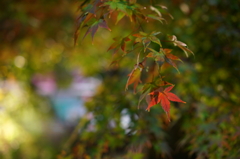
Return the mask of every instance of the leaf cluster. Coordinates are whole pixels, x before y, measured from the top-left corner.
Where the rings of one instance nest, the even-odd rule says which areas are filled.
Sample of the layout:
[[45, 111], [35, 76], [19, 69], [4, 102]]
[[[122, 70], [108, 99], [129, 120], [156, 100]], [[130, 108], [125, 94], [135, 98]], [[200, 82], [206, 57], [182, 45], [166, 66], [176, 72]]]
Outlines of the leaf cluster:
[[[142, 96], [139, 101], [146, 97], [151, 96], [155, 90], [162, 89], [165, 85], [161, 83], [169, 84], [170, 83], [164, 80], [161, 70], [165, 65], [169, 65], [176, 69], [179, 72], [177, 65], [174, 61], [182, 61], [178, 56], [174, 55], [172, 50], [161, 44], [166, 42], [178, 47], [188, 56], [188, 53], [194, 53], [189, 49], [188, 49], [186, 44], [178, 40], [176, 35], [168, 36], [168, 39], [163, 39], [163, 33], [157, 30], [158, 31], [145, 32], [141, 24], [142, 23], [147, 23], [151, 20], [156, 20], [161, 22], [166, 21], [162, 14], [166, 14], [171, 16], [167, 11], [167, 7], [161, 5], [151, 6], [143, 6], [135, 1], [115, 0], [96, 0], [88, 4], [83, 3], [81, 6], [82, 13], [77, 19], [77, 25], [75, 33], [75, 43], [77, 42], [78, 32], [81, 31], [84, 26], [88, 27], [84, 37], [91, 32], [92, 40], [99, 27], [105, 28], [111, 31], [108, 23], [114, 20], [116, 25], [119, 21], [125, 17], [128, 17], [135, 29], [128, 35], [123, 37], [117, 37], [113, 39], [114, 41], [109, 47], [108, 51], [112, 51], [114, 55], [118, 53], [118, 58], [113, 60], [112, 64], [118, 65], [120, 61], [124, 60], [124, 56], [135, 56], [135, 60], [134, 67], [128, 75], [128, 77], [125, 88], [127, 90], [129, 86], [133, 84], [134, 93], [139, 92]], [[170, 103], [167, 105], [159, 101], [154, 104], [162, 103], [161, 105], [168, 115], [170, 108]], [[155, 67], [158, 73], [153, 73], [147, 69]], [[142, 83], [142, 89], [137, 90], [140, 83]], [[145, 71], [145, 79], [142, 80], [143, 71]], [[150, 102], [153, 103], [147, 109], [148, 111], [154, 102]], [[147, 78], [151, 78], [151, 80], [146, 80]]]

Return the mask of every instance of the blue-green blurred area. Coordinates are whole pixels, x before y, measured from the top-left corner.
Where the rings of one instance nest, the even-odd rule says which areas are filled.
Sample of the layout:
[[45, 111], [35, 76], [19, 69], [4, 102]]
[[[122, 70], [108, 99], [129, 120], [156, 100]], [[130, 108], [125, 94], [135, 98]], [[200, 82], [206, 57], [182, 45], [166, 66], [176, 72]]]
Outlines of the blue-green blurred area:
[[[177, 63], [180, 74], [173, 68], [169, 67], [162, 71], [167, 81], [176, 84], [172, 91], [188, 103], [184, 104], [172, 103], [170, 114], [172, 122], [168, 123], [164, 112], [160, 106], [154, 106], [149, 113], [145, 111], [147, 104], [143, 99], [138, 110], [139, 94], [133, 94], [131, 89], [125, 93], [125, 86], [127, 79], [127, 74], [133, 69], [136, 59], [130, 55], [126, 56], [121, 62], [119, 68], [110, 65], [112, 60], [117, 57], [106, 51], [113, 42], [112, 37], [123, 37], [132, 32], [129, 19], [125, 18], [120, 21], [118, 25], [108, 22], [112, 32], [100, 27], [93, 40], [89, 35], [83, 40], [81, 40], [88, 28], [82, 29], [79, 34], [79, 38], [75, 47], [73, 40], [75, 28], [75, 20], [79, 15], [78, 8], [81, 1], [53, 0], [49, 1], [43, 0], [36, 1], [24, 0], [14, 1], [1, 1], [0, 28], [0, 158], [7, 159], [46, 159], [57, 158], [67, 159], [112, 158], [137, 159], [180, 158], [217, 159], [224, 158], [235, 159], [240, 157], [240, 120], [239, 116], [240, 108], [240, 63], [240, 22], [240, 3], [236, 0], [175, 0], [169, 1], [165, 0], [137, 1], [143, 4], [149, 5], [160, 4], [167, 6], [174, 19], [165, 16], [169, 24], [162, 24], [156, 21], [142, 22], [142, 27], [147, 31], [160, 31], [164, 34], [176, 35], [179, 40], [187, 44], [194, 54], [186, 58], [180, 49], [174, 47], [174, 54], [180, 57], [184, 63]], [[169, 46], [163, 42], [162, 46]], [[142, 77], [143, 81], [148, 77]]]

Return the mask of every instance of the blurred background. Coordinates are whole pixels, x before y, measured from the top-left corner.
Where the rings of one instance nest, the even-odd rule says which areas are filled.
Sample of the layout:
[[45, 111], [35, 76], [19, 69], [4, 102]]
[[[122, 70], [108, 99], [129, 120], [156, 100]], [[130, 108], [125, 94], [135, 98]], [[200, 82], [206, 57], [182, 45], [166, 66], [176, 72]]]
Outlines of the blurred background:
[[[137, 109], [139, 95], [124, 90], [128, 74], [134, 66], [133, 59], [128, 55], [118, 68], [109, 66], [112, 60], [112, 53], [106, 51], [113, 42], [112, 38], [124, 35], [128, 35], [131, 31], [128, 18], [122, 19], [118, 25], [110, 24], [111, 32], [106, 29], [99, 29], [92, 43], [90, 36], [83, 39], [80, 35], [77, 46], [73, 47], [73, 36], [75, 28], [75, 20], [78, 15], [77, 9], [81, 1], [59, 0], [41, 0], [35, 1], [25, 0], [11, 1], [1, 1], [0, 26], [0, 158], [7, 159], [48, 159], [57, 158], [61, 159], [118, 158], [134, 159], [149, 158], [153, 159], [166, 158], [196, 158], [200, 159], [211, 158], [216, 159], [224, 158], [235, 159], [240, 157], [240, 120], [239, 115], [240, 107], [240, 28], [240, 3], [236, 0], [171, 0], [151, 1], [152, 3], [165, 5], [174, 18], [172, 21], [169, 17], [167, 26], [155, 21], [142, 24], [147, 31], [158, 30], [166, 34], [176, 35], [180, 41], [186, 42], [195, 55], [186, 58], [180, 50], [176, 49], [175, 53], [180, 56], [184, 63], [177, 63], [181, 74], [170, 68], [165, 71], [167, 81], [176, 84], [173, 90], [186, 104], [172, 103], [170, 115], [172, 119], [171, 123], [167, 123], [165, 114], [161, 107], [155, 106], [149, 113], [145, 111], [147, 104], [144, 100]], [[148, 1], [137, 1], [144, 4], [151, 5]]]

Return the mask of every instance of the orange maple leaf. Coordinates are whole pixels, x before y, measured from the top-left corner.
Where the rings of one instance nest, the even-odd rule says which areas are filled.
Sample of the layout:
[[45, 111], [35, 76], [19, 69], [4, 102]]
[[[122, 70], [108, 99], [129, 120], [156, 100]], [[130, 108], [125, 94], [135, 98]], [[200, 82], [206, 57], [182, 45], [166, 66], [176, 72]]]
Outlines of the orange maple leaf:
[[127, 90], [129, 85], [134, 84], [134, 92], [136, 92], [136, 88], [141, 81], [140, 79], [143, 66], [142, 63], [137, 64], [139, 65], [135, 65], [135, 66], [131, 73], [128, 75], [129, 77], [126, 84], [125, 90]]
[[159, 103], [160, 103], [163, 109], [166, 113], [169, 121], [170, 121], [169, 110], [170, 112], [170, 101], [186, 103], [186, 102], [183, 101], [178, 97], [174, 94], [170, 92], [174, 86], [170, 86], [166, 88], [162, 91], [162, 89], [161, 88], [149, 93], [150, 97], [150, 101], [148, 102], [148, 106], [146, 110], [150, 111], [150, 108], [155, 105]]

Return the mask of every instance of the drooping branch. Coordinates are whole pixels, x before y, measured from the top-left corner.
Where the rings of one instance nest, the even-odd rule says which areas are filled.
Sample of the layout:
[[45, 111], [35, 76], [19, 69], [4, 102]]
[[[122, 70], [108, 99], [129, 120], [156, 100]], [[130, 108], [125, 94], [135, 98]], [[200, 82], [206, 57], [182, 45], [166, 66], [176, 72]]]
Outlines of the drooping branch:
[[[114, 38], [114, 43], [110, 45], [108, 51], [113, 51], [114, 54], [118, 54], [122, 57], [118, 60], [122, 60], [127, 54], [137, 54], [136, 62], [133, 69], [128, 76], [125, 89], [127, 90], [129, 86], [133, 84], [134, 92], [142, 93], [138, 103], [140, 103], [145, 97], [148, 103], [148, 112], [152, 106], [160, 103], [168, 116], [169, 119], [170, 102], [167, 100], [176, 101], [182, 101], [174, 95], [175, 98], [180, 100], [172, 100], [173, 95], [167, 95], [167, 93], [159, 93], [156, 97], [156, 90], [163, 90], [169, 84], [172, 89], [173, 84], [164, 80], [161, 71], [163, 66], [167, 64], [173, 67], [179, 72], [177, 65], [174, 61], [181, 61], [181, 59], [172, 53], [172, 49], [163, 46], [161, 42], [173, 43], [171, 44], [180, 48], [188, 57], [188, 53], [193, 53], [187, 46], [186, 44], [178, 40], [176, 35], [168, 36], [168, 39], [161, 39], [162, 34], [160, 30], [153, 30], [149, 33], [144, 31], [142, 23], [148, 24], [150, 20], [156, 20], [163, 24], [167, 20], [162, 16], [165, 14], [173, 18], [167, 11], [167, 7], [160, 5], [152, 6], [154, 5], [147, 6], [143, 6], [134, 0], [130, 0], [126, 1], [122, 0], [96, 0], [91, 2], [86, 0], [78, 7], [83, 11], [79, 17], [74, 37], [74, 43], [76, 43], [78, 38], [78, 32], [84, 27], [88, 27], [87, 31], [84, 36], [84, 37], [91, 33], [92, 41], [99, 27], [105, 28], [111, 31], [110, 27], [108, 26], [108, 22], [111, 21], [117, 25], [123, 17], [128, 17], [129, 21], [133, 24], [135, 29], [126, 37]], [[151, 67], [147, 61], [151, 61], [157, 69], [158, 76], [155, 77], [153, 72], [147, 70]], [[150, 83], [143, 80], [141, 74], [144, 69], [147, 73], [147, 77], [153, 77]], [[141, 82], [142, 89], [139, 89], [139, 85]], [[112, 63], [117, 63], [120, 61], [116, 60]], [[157, 52], [156, 48], [156, 44], [159, 49]], [[126, 44], [128, 41], [128, 49]]]

